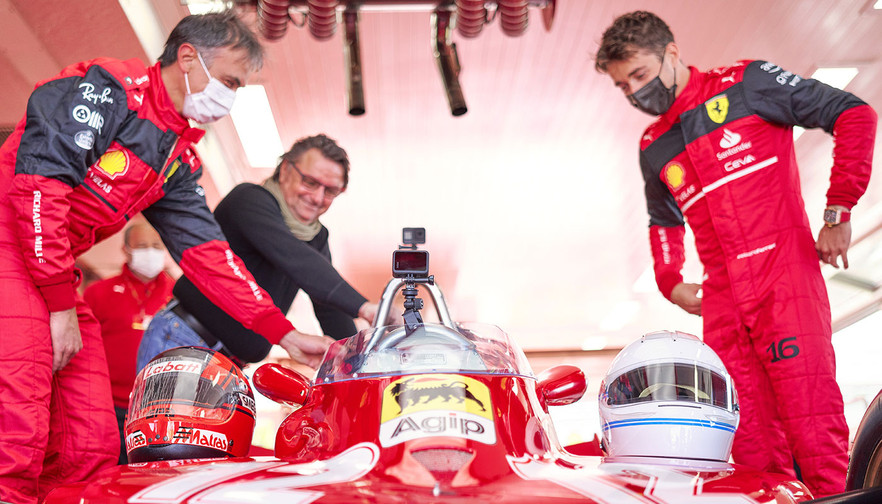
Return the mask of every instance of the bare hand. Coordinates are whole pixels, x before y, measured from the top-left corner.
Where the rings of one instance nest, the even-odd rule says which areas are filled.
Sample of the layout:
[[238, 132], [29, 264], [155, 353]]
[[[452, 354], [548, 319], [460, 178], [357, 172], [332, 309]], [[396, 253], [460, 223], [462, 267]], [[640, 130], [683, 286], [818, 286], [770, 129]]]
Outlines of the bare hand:
[[701, 316], [701, 298], [697, 296], [701, 289], [701, 285], [681, 282], [674, 287], [671, 293], [671, 301], [687, 312], [694, 315]]
[[839, 269], [838, 259], [841, 255], [844, 269], [848, 269], [847, 251], [849, 247], [851, 238], [852, 230], [850, 222], [844, 222], [832, 227], [823, 226], [818, 234], [818, 238], [816, 242], [816, 249], [820, 260], [825, 263], [830, 264], [835, 268]]
[[72, 308], [67, 310], [54, 312], [50, 312], [49, 320], [53, 354], [53, 373], [65, 367], [76, 354], [81, 350], [83, 346], [78, 323], [76, 308]]
[[363, 319], [372, 324], [373, 324], [375, 318], [378, 310], [378, 304], [366, 302], [358, 309], [358, 317]]
[[323, 356], [325, 352], [334, 340], [329, 337], [301, 333], [295, 330], [288, 333], [280, 340], [279, 345], [286, 350], [290, 357], [297, 362], [305, 365], [315, 370], [321, 364]]
[[[372, 324], [374, 324], [378, 309], [378, 304], [365, 302], [359, 309], [358, 316]], [[395, 324], [400, 318], [402, 314], [400, 310], [395, 306], [391, 306], [388, 313], [387, 320], [375, 325], [380, 326], [390, 324]]]

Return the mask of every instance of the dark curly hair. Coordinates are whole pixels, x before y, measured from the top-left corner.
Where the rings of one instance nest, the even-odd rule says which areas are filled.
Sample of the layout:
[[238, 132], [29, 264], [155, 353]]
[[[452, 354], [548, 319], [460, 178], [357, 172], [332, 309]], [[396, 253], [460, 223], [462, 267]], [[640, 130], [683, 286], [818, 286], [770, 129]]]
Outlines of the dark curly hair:
[[605, 72], [608, 64], [613, 61], [624, 61], [640, 50], [646, 50], [657, 55], [661, 59], [668, 44], [674, 41], [673, 35], [667, 24], [655, 14], [647, 11], [636, 11], [619, 16], [603, 34], [600, 46], [595, 57], [595, 69], [599, 72]]

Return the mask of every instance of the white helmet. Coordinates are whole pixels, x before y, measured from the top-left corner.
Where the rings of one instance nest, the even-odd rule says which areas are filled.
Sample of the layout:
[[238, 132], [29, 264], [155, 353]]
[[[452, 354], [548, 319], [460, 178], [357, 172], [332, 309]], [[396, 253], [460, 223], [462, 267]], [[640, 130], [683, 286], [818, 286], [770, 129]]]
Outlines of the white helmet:
[[603, 441], [608, 456], [649, 456], [728, 461], [739, 418], [739, 410], [734, 385], [721, 360], [711, 348], [691, 334], [668, 331], [661, 331], [647, 334], [624, 348], [612, 362], [600, 389], [599, 404]]

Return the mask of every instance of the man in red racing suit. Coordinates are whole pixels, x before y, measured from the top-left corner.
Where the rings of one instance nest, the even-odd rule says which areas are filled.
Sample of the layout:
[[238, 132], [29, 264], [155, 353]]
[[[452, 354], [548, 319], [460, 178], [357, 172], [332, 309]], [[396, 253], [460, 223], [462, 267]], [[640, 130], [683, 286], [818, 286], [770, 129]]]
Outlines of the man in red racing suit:
[[[93, 244], [121, 230], [130, 217], [143, 212], [187, 275], [209, 298], [237, 320], [274, 343], [282, 343], [292, 356], [314, 367], [331, 340], [298, 333], [230, 249], [207, 207], [200, 185], [201, 163], [193, 147], [205, 132], [191, 127], [185, 115], [188, 100], [200, 98], [205, 106], [206, 88], [219, 85], [233, 93], [262, 62], [262, 48], [247, 27], [231, 13], [184, 17], [172, 33], [161, 61], [148, 69], [137, 60], [96, 59], [72, 65], [53, 78], [38, 84], [29, 100], [26, 115], [0, 149], [0, 351], [0, 501], [35, 502], [60, 483], [86, 480], [95, 472], [116, 462], [119, 444], [99, 324], [75, 289], [80, 280], [73, 261]], [[198, 116], [207, 117], [206, 111], [222, 115], [230, 109], [209, 104]]]
[[[650, 240], [657, 283], [664, 296], [691, 313], [703, 315], [704, 339], [720, 355], [735, 380], [742, 413], [733, 451], [734, 461], [766, 470], [794, 475], [794, 460], [815, 497], [843, 491], [847, 466], [848, 429], [844, 419], [842, 396], [835, 378], [835, 362], [831, 339], [831, 318], [827, 292], [817, 259], [836, 265], [840, 255], [846, 267], [851, 228], [842, 216], [856, 204], [869, 182], [876, 125], [876, 112], [855, 96], [811, 79], [805, 79], [766, 61], [745, 61], [705, 72], [683, 65], [672, 35], [660, 38], [660, 46], [633, 40], [615, 47], [620, 33], [638, 33], [641, 26], [669, 35], [666, 24], [651, 13], [637, 12], [620, 16], [606, 32], [597, 59], [597, 69], [608, 73], [636, 107], [659, 117], [640, 139], [640, 159], [650, 220]], [[814, 242], [805, 211], [793, 143], [792, 125], [822, 128], [835, 137], [834, 162], [827, 201], [832, 217]], [[684, 217], [694, 232], [697, 251], [706, 270], [702, 285], [684, 283], [681, 273], [684, 262]]]

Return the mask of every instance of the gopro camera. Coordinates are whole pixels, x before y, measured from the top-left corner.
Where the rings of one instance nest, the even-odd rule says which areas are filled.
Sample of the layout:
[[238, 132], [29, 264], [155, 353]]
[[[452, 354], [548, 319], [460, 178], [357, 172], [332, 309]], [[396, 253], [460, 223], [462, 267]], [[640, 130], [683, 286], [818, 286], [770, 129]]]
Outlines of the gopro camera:
[[429, 270], [429, 255], [428, 251], [420, 250], [400, 249], [393, 252], [393, 277], [398, 278], [403, 278], [411, 275], [416, 278], [427, 278]]
[[403, 228], [402, 233], [402, 243], [406, 245], [410, 245], [425, 244], [425, 228]]
[[412, 277], [413, 278], [428, 278], [429, 264], [429, 251], [417, 250], [417, 244], [425, 244], [425, 228], [411, 228], [407, 227], [402, 229], [402, 239], [403, 245], [397, 250], [393, 252], [393, 277], [398, 278]]

